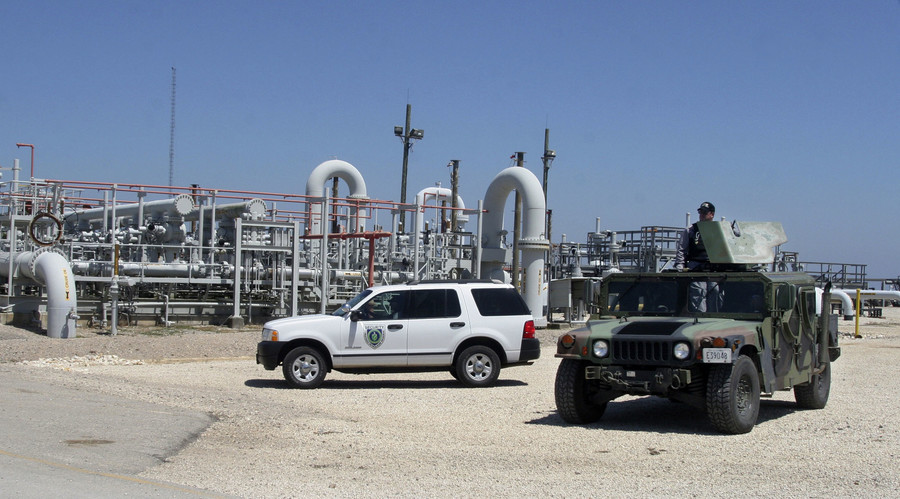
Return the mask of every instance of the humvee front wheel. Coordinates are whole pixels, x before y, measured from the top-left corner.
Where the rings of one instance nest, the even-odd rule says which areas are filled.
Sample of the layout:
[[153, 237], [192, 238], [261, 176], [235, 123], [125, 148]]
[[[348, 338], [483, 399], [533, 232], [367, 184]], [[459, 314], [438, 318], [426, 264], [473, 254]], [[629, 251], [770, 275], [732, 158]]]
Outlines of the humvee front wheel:
[[797, 403], [801, 408], [810, 409], [821, 409], [825, 407], [829, 398], [831, 379], [831, 375], [830, 362], [828, 362], [821, 373], [813, 376], [809, 383], [795, 386], [794, 391], [795, 399]]
[[585, 379], [585, 361], [573, 359], [562, 359], [558, 369], [555, 384], [555, 398], [558, 411], [563, 420], [569, 423], [580, 424], [595, 422], [601, 418], [607, 406], [606, 402], [599, 404], [590, 401], [591, 389], [590, 381]]
[[757, 421], [760, 403], [760, 389], [759, 378], [756, 366], [752, 359], [745, 355], [740, 355], [733, 364], [721, 364], [711, 366], [707, 382], [706, 405], [709, 419], [716, 428], [725, 433], [738, 434], [750, 432]]

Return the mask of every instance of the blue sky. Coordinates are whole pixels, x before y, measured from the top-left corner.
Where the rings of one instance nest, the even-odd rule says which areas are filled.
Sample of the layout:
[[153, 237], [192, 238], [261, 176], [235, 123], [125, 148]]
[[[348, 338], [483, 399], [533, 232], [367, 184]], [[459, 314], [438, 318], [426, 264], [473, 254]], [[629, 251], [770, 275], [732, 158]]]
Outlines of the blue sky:
[[426, 131], [410, 155], [408, 198], [439, 181], [449, 188], [449, 160], [460, 159], [461, 196], [472, 208], [515, 151], [526, 151], [526, 166], [540, 178], [545, 127], [558, 157], [551, 168], [549, 206], [554, 212], [553, 240], [584, 241], [599, 217], [601, 229], [634, 230], [647, 225], [681, 226], [702, 200], [712, 201], [726, 219], [782, 221], [790, 240], [783, 249], [799, 252], [801, 260], [868, 264], [870, 277], [898, 277], [897, 194], [900, 160], [900, 3], [896, 1], [576, 1], [394, 1], [39, 1], [0, 3], [4, 74], [0, 86], [0, 166], [7, 167], [18, 157], [27, 168], [30, 152], [16, 142], [36, 144], [35, 177], [166, 185], [169, 177], [171, 67], [178, 68], [174, 185], [303, 193], [310, 170], [333, 157], [353, 163], [365, 177], [370, 197], [398, 201], [403, 149], [392, 128], [404, 124], [406, 104], [412, 104], [412, 126]]

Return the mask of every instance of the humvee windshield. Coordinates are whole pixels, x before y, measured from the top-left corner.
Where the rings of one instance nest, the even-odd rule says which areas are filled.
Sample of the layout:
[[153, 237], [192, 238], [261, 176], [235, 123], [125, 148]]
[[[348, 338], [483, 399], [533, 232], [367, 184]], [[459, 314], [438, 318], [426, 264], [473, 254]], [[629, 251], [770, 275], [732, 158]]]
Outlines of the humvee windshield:
[[692, 316], [698, 314], [732, 314], [751, 315], [761, 317], [765, 309], [763, 282], [731, 279], [726, 275], [702, 276], [695, 275], [670, 277], [656, 276], [638, 276], [630, 279], [612, 280], [607, 284], [607, 300], [605, 314], [617, 316], [629, 315], [672, 316]]

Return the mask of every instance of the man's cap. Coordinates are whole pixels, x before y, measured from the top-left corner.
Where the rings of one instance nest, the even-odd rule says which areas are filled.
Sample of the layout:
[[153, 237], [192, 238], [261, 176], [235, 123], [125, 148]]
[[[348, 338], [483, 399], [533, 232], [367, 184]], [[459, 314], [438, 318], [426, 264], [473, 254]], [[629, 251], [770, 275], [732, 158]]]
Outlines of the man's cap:
[[712, 203], [708, 202], [703, 202], [698, 209], [698, 211], [704, 211], [715, 212], [715, 207]]

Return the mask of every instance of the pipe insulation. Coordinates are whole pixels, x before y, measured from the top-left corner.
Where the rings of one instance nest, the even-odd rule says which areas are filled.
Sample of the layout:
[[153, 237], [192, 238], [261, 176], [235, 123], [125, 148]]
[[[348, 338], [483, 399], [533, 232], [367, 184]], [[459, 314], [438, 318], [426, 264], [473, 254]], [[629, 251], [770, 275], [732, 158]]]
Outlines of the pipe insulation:
[[[68, 260], [61, 254], [52, 250], [40, 250], [32, 252], [24, 252], [15, 257], [13, 275], [33, 280], [46, 288], [48, 317], [47, 336], [51, 338], [72, 338], [76, 336], [77, 303], [74, 274]], [[7, 252], [0, 255], [0, 272], [6, 273], [10, 256]]]

